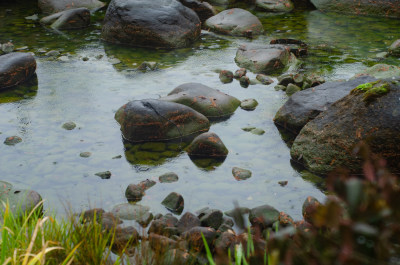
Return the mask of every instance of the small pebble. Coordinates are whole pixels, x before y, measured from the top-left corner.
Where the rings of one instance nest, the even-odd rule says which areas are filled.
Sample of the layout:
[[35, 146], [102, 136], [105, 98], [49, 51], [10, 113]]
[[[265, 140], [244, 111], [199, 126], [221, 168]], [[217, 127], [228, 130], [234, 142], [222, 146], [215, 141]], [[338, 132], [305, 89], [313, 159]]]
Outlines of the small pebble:
[[118, 159], [122, 158], [122, 155], [118, 155], [116, 156], [115, 156], [111, 159]]
[[96, 174], [94, 175], [98, 176], [103, 179], [110, 179], [111, 175], [112, 175], [110, 171], [105, 171], [103, 172], [94, 173]]
[[62, 127], [63, 128], [67, 130], [71, 130], [75, 129], [76, 125], [74, 122], [67, 122], [63, 124]]
[[17, 136], [9, 136], [11, 137], [7, 137], [4, 142], [4, 144], [9, 145], [14, 145], [19, 143], [22, 142], [22, 138], [21, 138]]
[[250, 132], [256, 135], [262, 135], [266, 132], [265, 131], [259, 128], [257, 128], [250, 131]]
[[80, 155], [80, 157], [87, 158], [91, 156], [91, 152], [81, 152]]
[[288, 183], [288, 181], [279, 181], [278, 184], [283, 187], [287, 185]]

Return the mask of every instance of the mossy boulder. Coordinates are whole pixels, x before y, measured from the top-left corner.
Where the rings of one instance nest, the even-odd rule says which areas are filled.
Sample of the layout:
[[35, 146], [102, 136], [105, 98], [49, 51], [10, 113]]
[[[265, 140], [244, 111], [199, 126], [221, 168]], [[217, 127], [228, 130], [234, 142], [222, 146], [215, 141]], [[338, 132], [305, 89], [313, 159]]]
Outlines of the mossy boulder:
[[304, 126], [295, 140], [291, 149], [291, 155], [294, 160], [301, 163], [312, 172], [324, 175], [339, 167], [343, 167], [357, 173], [362, 171], [362, 162], [360, 157], [355, 155], [354, 148], [361, 142], [367, 143], [372, 152], [386, 159], [390, 169], [397, 172], [400, 168], [400, 106], [399, 102], [400, 90], [399, 80], [388, 79], [357, 86], [350, 94], [333, 104], [325, 111]]
[[45, 17], [40, 20], [40, 23], [44, 25], [49, 26], [54, 29], [62, 30], [65, 29], [75, 29], [88, 27], [90, 24], [90, 13], [89, 9], [85, 8], [76, 8], [56, 13], [49, 16]]
[[200, 135], [195, 138], [191, 144], [187, 147], [187, 151], [190, 156], [197, 157], [226, 157], [228, 154], [228, 150], [222, 141], [219, 136], [212, 132], [208, 132]]
[[227, 35], [238, 36], [250, 36], [248, 37], [259, 35], [263, 32], [263, 26], [258, 18], [248, 11], [243, 9], [237, 8], [225, 10], [210, 18], [205, 21], [205, 28], [209, 29], [214, 32]]
[[115, 114], [115, 118], [120, 125], [122, 134], [125, 139], [132, 142], [159, 141], [163, 141], [182, 138], [197, 133], [208, 131], [210, 125], [207, 118], [193, 109], [181, 104], [160, 100], [148, 99], [144, 100], [131, 101], [120, 108]]
[[178, 103], [185, 105], [193, 109], [207, 117], [209, 119], [221, 119], [226, 118], [232, 115], [238, 107], [240, 105], [240, 101], [236, 98], [204, 85], [200, 83], [186, 83], [177, 87], [168, 94], [168, 96], [160, 98], [160, 100]]
[[12, 52], [7, 54], [0, 56], [0, 90], [18, 85], [26, 81], [34, 76], [36, 69], [36, 61], [33, 56], [29, 53]]
[[45, 13], [49, 13], [50, 14], [59, 12], [64, 11], [70, 9], [78, 8], [82, 7], [86, 8], [90, 10], [96, 10], [102, 8], [106, 4], [102, 2], [97, 0], [78, 0], [80, 1], [72, 0], [38, 0], [38, 4], [40, 9]]
[[247, 44], [245, 45], [241, 45], [237, 51], [235, 59], [236, 64], [240, 67], [245, 68], [255, 73], [274, 74], [279, 73], [283, 71], [288, 68], [291, 61], [289, 57], [294, 56], [290, 54], [289, 48], [283, 45], [275, 44], [270, 45], [258, 44]]
[[102, 36], [104, 40], [113, 43], [144, 47], [176, 48], [187, 47], [197, 40], [200, 34], [201, 28], [201, 23], [196, 13], [191, 9], [186, 7], [176, 0], [112, 0], [109, 5], [104, 20], [102, 31]]

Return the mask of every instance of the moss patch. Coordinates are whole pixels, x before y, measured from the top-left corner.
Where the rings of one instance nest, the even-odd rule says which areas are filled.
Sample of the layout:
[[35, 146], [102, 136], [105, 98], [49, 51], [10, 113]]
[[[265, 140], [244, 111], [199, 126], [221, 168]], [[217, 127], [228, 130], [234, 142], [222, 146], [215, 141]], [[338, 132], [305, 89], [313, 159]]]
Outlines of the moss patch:
[[376, 80], [378, 81], [362, 84], [358, 86], [351, 91], [351, 94], [359, 94], [363, 93], [363, 101], [366, 102], [372, 102], [373, 100], [386, 94], [390, 91], [390, 84], [381, 80]]

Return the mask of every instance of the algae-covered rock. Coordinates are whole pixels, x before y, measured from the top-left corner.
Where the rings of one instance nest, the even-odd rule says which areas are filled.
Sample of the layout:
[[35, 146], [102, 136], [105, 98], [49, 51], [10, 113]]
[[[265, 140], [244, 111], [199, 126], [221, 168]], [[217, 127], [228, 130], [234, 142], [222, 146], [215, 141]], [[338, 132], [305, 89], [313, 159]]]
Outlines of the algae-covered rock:
[[236, 180], [240, 181], [241, 180], [245, 180], [251, 177], [252, 176], [252, 172], [249, 170], [237, 167], [233, 167], [232, 170], [232, 174]]
[[5, 146], [6, 145], [12, 146], [17, 144], [21, 142], [22, 142], [22, 138], [18, 136], [9, 136], [11, 137], [7, 137], [4, 142]]
[[263, 27], [259, 19], [251, 13], [243, 9], [237, 8], [225, 10], [210, 18], [205, 21], [205, 27], [213, 31], [221, 34], [237, 36], [255, 36], [261, 34], [263, 31]]
[[222, 70], [221, 72], [220, 70], [219, 78], [222, 83], [231, 83], [233, 80], [233, 73], [231, 71], [227, 70]]
[[168, 96], [160, 98], [160, 100], [173, 102], [182, 104], [194, 109], [205, 116], [210, 119], [220, 119], [225, 118], [231, 116], [238, 107], [240, 105], [240, 101], [236, 98], [204, 85], [199, 83], [186, 83], [177, 87], [168, 94]]
[[88, 27], [90, 23], [90, 13], [89, 9], [85, 8], [74, 8], [76, 9], [71, 9], [64, 11], [59, 12], [43, 18], [40, 21], [41, 24], [50, 26], [51, 28], [60, 30], [65, 29], [75, 29]]
[[160, 176], [159, 177], [159, 181], [162, 183], [170, 183], [175, 182], [179, 180], [179, 178], [177, 174], [173, 172], [169, 172], [164, 174]]
[[258, 102], [254, 99], [246, 99], [242, 101], [240, 107], [245, 110], [255, 110], [258, 105]]
[[7, 54], [0, 56], [0, 90], [18, 85], [26, 81], [34, 76], [36, 69], [36, 61], [30, 53], [12, 52]]
[[[372, 152], [386, 159], [390, 169], [396, 171], [400, 170], [400, 107], [399, 103], [400, 93], [399, 83], [390, 79], [365, 84], [357, 87], [347, 96], [333, 104], [325, 111], [304, 126], [295, 140], [291, 149], [291, 155], [294, 160], [301, 163], [313, 173], [326, 174], [338, 167], [344, 167], [354, 172], [361, 172], [362, 163], [361, 158], [354, 153], [354, 147], [362, 141], [369, 145]], [[375, 93], [373, 88], [378, 88], [379, 93]], [[386, 90], [381, 93], [381, 86]]]
[[147, 99], [145, 100], [131, 101], [120, 108], [115, 114], [115, 118], [120, 125], [122, 134], [125, 139], [132, 142], [159, 141], [165, 141], [180, 138], [197, 133], [208, 131], [210, 125], [207, 118], [193, 109], [181, 104], [160, 100]]
[[201, 29], [201, 23], [198, 17], [194, 11], [186, 7], [176, 0], [112, 0], [108, 7], [103, 24], [102, 33], [102, 37], [108, 42], [135, 46], [146, 47], [180, 48], [188, 46], [198, 39]]
[[195, 138], [192, 143], [188, 146], [187, 151], [190, 156], [205, 157], [226, 157], [228, 154], [228, 150], [222, 141], [219, 136], [212, 132], [208, 132], [200, 135]]

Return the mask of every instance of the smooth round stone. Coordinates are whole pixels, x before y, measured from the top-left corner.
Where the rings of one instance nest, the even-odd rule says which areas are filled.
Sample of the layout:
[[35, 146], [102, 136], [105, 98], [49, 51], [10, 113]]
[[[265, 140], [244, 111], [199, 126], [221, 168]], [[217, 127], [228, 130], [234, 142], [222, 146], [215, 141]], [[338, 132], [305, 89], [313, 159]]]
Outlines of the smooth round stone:
[[258, 102], [254, 99], [246, 99], [242, 101], [240, 107], [245, 110], [255, 110], [258, 105]]
[[257, 74], [256, 79], [264, 85], [269, 85], [275, 82], [269, 77], [263, 74]]
[[245, 88], [247, 88], [250, 84], [251, 83], [249, 78], [246, 76], [242, 76], [239, 80], [241, 86]]
[[111, 212], [114, 216], [115, 216], [125, 220], [134, 220], [136, 221], [141, 220], [149, 215], [150, 208], [148, 206], [144, 206], [137, 204], [125, 203], [114, 206]]
[[80, 155], [80, 157], [87, 158], [91, 156], [91, 152], [81, 152]]
[[11, 137], [7, 137], [4, 142], [4, 144], [9, 145], [14, 145], [19, 143], [22, 142], [22, 138], [21, 138], [17, 136], [9, 136]]
[[257, 128], [255, 129], [254, 129], [250, 131], [252, 134], [259, 135], [263, 135], [265, 132], [263, 129]]
[[249, 170], [237, 167], [233, 167], [232, 169], [232, 173], [235, 179], [238, 180], [238, 181], [247, 179], [251, 177], [252, 176], [252, 172]]
[[247, 71], [245, 68], [241, 68], [237, 70], [236, 69], [234, 76], [235, 79], [239, 79], [244, 76], [246, 75]]
[[231, 83], [233, 80], [233, 73], [231, 71], [227, 70], [222, 70], [219, 75], [219, 78], [222, 83]]
[[200, 135], [195, 138], [192, 143], [188, 146], [187, 151], [190, 156], [213, 157], [226, 157], [228, 154], [228, 150], [218, 135], [212, 132], [208, 132]]
[[173, 172], [168, 172], [170, 173], [166, 173], [160, 176], [159, 177], [159, 181], [162, 183], [170, 183], [178, 181], [179, 178], [177, 174]]
[[63, 128], [67, 130], [72, 130], [76, 128], [76, 124], [73, 122], [67, 122], [63, 124], [62, 127]]

